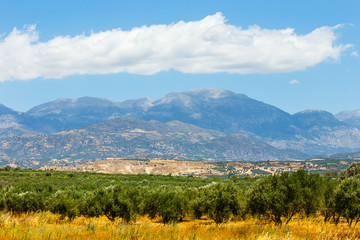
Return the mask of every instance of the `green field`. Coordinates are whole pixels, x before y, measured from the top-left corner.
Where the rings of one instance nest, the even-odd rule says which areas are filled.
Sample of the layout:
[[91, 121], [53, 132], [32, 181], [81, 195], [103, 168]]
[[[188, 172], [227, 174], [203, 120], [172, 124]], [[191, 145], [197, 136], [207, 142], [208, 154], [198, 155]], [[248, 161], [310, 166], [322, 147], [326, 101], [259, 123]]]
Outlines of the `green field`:
[[[337, 224], [342, 221], [347, 221], [350, 226], [357, 223], [360, 219], [360, 209], [357, 204], [360, 200], [360, 170], [360, 164], [352, 164], [349, 169], [339, 174], [328, 174], [324, 176], [301, 169], [291, 173], [286, 172], [258, 178], [231, 176], [227, 178], [210, 177], [206, 178], [189, 176], [185, 177], [152, 175], [130, 175], [77, 172], [50, 171], [13, 169], [8, 166], [0, 170], [0, 212], [19, 214], [41, 212], [50, 212], [70, 221], [78, 217], [92, 218], [97, 217], [105, 217], [112, 222], [118, 219], [130, 223], [141, 217], [146, 217], [150, 219], [160, 219], [165, 224], [183, 222], [184, 219], [193, 220], [207, 219], [218, 224], [250, 217], [268, 221], [280, 225], [289, 223], [295, 216], [308, 218], [322, 216], [326, 222], [332, 222]], [[259, 170], [263, 175], [268, 172]]]

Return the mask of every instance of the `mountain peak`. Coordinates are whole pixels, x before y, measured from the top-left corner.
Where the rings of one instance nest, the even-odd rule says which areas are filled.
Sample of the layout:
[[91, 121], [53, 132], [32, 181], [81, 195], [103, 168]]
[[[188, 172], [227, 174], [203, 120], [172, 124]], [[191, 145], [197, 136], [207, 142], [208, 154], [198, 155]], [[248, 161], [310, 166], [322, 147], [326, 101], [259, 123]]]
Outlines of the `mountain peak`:
[[324, 110], [314, 109], [308, 109], [301, 111], [295, 114], [329, 114], [333, 115], [329, 112]]
[[348, 111], [343, 111], [335, 115], [338, 119], [342, 121], [349, 118], [356, 117], [360, 118], [360, 109], [356, 110]]
[[56, 100], [42, 104], [31, 109], [27, 111], [27, 114], [34, 116], [41, 116], [49, 114], [58, 114], [62, 112], [85, 107], [106, 107], [114, 105], [116, 105], [116, 103], [110, 100], [104, 98], [86, 97], [80, 97], [82, 98], [70, 99], [64, 98], [60, 98]]
[[324, 126], [332, 126], [330, 127], [344, 125], [340, 121], [336, 119], [334, 115], [329, 112], [321, 110], [317, 110], [309, 109], [310, 110], [305, 110], [300, 112], [293, 115], [299, 122], [300, 125], [304, 127], [317, 126], [321, 125]]
[[121, 108], [139, 108], [143, 110], [146, 110], [152, 106], [154, 101], [153, 99], [146, 97], [142, 97], [144, 98], [134, 99], [126, 100], [118, 103], [118, 106]]
[[335, 118], [334, 115], [329, 112], [322, 110], [312, 109], [308, 109], [303, 111], [293, 114], [295, 115], [293, 116], [302, 116], [300, 115], [305, 116], [303, 115], [312, 116], [312, 115], [315, 116], [325, 118]]
[[16, 115], [20, 114], [20, 113], [10, 108], [9, 108], [2, 104], [0, 104], [0, 115], [11, 114], [16, 114]]
[[212, 98], [216, 99], [225, 97], [230, 96], [236, 95], [235, 93], [228, 90], [223, 89], [205, 88], [200, 88], [198, 89], [189, 90], [184, 92], [183, 93], [183, 94], [190, 95], [200, 95], [207, 98]]
[[335, 115], [335, 116], [338, 120], [343, 121], [351, 125], [352, 126], [356, 127], [360, 129], [360, 109], [356, 110], [350, 111], [343, 111]]
[[195, 89], [182, 92], [176, 92], [170, 93], [156, 101], [155, 104], [178, 104], [182, 105], [186, 107], [190, 107], [194, 105], [194, 102], [213, 100], [215, 100], [227, 97], [234, 96], [239, 96], [247, 98], [247, 96], [242, 94], [237, 94], [228, 90], [221, 89], [207, 88], [198, 88], [200, 89]]

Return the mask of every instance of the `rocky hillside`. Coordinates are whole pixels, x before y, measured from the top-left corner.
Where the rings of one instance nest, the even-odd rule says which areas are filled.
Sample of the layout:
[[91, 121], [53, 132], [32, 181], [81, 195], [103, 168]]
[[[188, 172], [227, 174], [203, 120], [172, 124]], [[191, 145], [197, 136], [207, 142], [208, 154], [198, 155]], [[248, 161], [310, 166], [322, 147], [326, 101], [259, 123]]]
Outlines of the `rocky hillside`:
[[[145, 98], [116, 102], [105, 99], [87, 97], [76, 99], [60, 99], [37, 106], [24, 113], [19, 113], [5, 108], [2, 118], [0, 114], [0, 139], [10, 137], [18, 136], [24, 133], [57, 133], [65, 130], [86, 128], [90, 125], [120, 117], [130, 117], [147, 121], [154, 120], [164, 123], [171, 121], [177, 121], [198, 126], [204, 129], [210, 129], [227, 134], [243, 134], [281, 149], [291, 149], [315, 156], [321, 156], [339, 152], [345, 152], [360, 151], [360, 129], [356, 127], [356, 114], [338, 114], [336, 119], [330, 112], [315, 110], [308, 110], [292, 115], [276, 107], [250, 98], [245, 95], [221, 89], [196, 89], [183, 92], [169, 94], [157, 100]], [[350, 117], [340, 117], [345, 115]]]
[[227, 135], [218, 131], [202, 129], [196, 126], [175, 121], [164, 123], [152, 120], [147, 121], [130, 118], [117, 118], [108, 121], [95, 124], [83, 129], [69, 130], [51, 134], [31, 135], [24, 135], [10, 138], [0, 141], [0, 158], [4, 163], [9, 162], [23, 166], [46, 165], [51, 158], [60, 165], [71, 163], [80, 163], [98, 159], [113, 158], [136, 159], [169, 159], [192, 160], [235, 161], [284, 160], [302, 159], [308, 156], [294, 151], [281, 150], [241, 134]]
[[[183, 92], [169, 94], [157, 100], [146, 98], [121, 102], [113, 102], [105, 99], [85, 98], [72, 100], [63, 99], [48, 103], [32, 109], [26, 113], [31, 116], [40, 118], [41, 126], [54, 126], [52, 132], [74, 128], [86, 127], [90, 124], [111, 119], [115, 117], [123, 116], [146, 120], [156, 120], [164, 123], [175, 120], [196, 125], [202, 128], [215, 130], [228, 134], [242, 133], [282, 149], [290, 148], [313, 155], [322, 155], [332, 153], [360, 150], [360, 130], [335, 118], [332, 114], [325, 111], [309, 110], [291, 115], [273, 106], [250, 98], [242, 94], [237, 94], [230, 91], [219, 89], [196, 89]], [[40, 127], [36, 130], [44, 131]]]
[[340, 153], [331, 155], [330, 158], [337, 159], [345, 159], [360, 160], [360, 152], [355, 152], [351, 153]]

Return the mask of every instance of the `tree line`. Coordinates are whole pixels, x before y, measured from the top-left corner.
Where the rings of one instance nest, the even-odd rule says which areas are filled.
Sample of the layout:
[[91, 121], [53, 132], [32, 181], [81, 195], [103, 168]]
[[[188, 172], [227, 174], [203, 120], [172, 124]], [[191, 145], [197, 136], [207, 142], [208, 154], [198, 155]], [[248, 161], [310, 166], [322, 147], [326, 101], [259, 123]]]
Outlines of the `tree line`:
[[[186, 217], [199, 219], [205, 217], [212, 219], [215, 223], [223, 223], [233, 219], [244, 219], [248, 216], [270, 221], [277, 225], [288, 224], [294, 216], [307, 217], [322, 215], [325, 221], [337, 224], [343, 219], [351, 226], [356, 225], [360, 219], [360, 163], [354, 163], [339, 176], [330, 174], [324, 177], [316, 173], [308, 173], [302, 169], [292, 173], [283, 173], [260, 178], [247, 189], [243, 189], [236, 184], [237, 177], [216, 182], [211, 182], [202, 186], [190, 187], [167, 185], [160, 185], [156, 187], [144, 185], [136, 185], [126, 186], [119, 184], [110, 185], [87, 191], [78, 191], [74, 186], [55, 190], [50, 184], [45, 188], [34, 187], [30, 189], [18, 188], [8, 184], [0, 183], [0, 210], [16, 213], [44, 211], [49, 211], [60, 214], [62, 218], [67, 217], [70, 221], [78, 216], [95, 217], [105, 215], [109, 220], [113, 221], [119, 218], [128, 223], [135, 221], [138, 216], [147, 216], [152, 219], [160, 216], [164, 224], [180, 222]], [[51, 172], [41, 173], [51, 178]]]

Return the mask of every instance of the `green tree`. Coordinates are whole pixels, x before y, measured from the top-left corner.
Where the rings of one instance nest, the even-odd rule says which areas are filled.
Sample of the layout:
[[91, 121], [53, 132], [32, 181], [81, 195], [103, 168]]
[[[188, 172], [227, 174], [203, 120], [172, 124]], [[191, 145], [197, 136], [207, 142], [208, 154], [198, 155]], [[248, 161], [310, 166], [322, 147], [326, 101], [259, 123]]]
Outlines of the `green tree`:
[[65, 195], [61, 195], [59, 194], [58, 196], [54, 196], [54, 198], [50, 201], [52, 201], [51, 206], [51, 212], [60, 214], [62, 219], [66, 217], [68, 217], [71, 222], [75, 217], [80, 215], [79, 206], [79, 200], [76, 200]]
[[161, 196], [161, 202], [159, 210], [159, 214], [162, 218], [164, 224], [169, 223], [175, 223], [181, 219], [179, 218], [183, 218], [184, 214], [184, 210], [185, 202], [184, 197], [179, 193], [175, 191], [170, 191], [172, 192], [164, 192]]
[[107, 194], [107, 192], [102, 189], [100, 189], [88, 195], [84, 205], [84, 215], [88, 216], [89, 217], [98, 217], [103, 214], [104, 214], [105, 210], [105, 207], [109, 198], [109, 194]]
[[212, 186], [208, 189], [208, 196], [207, 194], [209, 205], [208, 203], [207, 211], [211, 219], [213, 219], [217, 224], [225, 222], [229, 220], [232, 215], [237, 215], [241, 212], [242, 206], [240, 198], [241, 194], [239, 190], [236, 186], [231, 183], [219, 183]]
[[132, 220], [134, 219], [134, 214], [133, 210], [132, 205], [129, 200], [129, 199], [118, 197], [116, 196], [108, 201], [105, 206], [104, 211], [105, 216], [108, 217], [109, 220], [114, 221], [117, 217], [121, 218], [127, 222], [128, 223]]
[[4, 167], [3, 170], [6, 171], [11, 171], [13, 169], [8, 165]]
[[157, 190], [146, 193], [144, 197], [145, 198], [144, 202], [143, 213], [148, 215], [151, 219], [158, 215], [161, 216], [164, 224], [175, 223], [182, 220], [186, 214], [188, 210], [188, 201], [183, 191], [176, 189], [172, 190], [166, 189], [157, 189]]
[[243, 195], [239, 189], [233, 183], [227, 182], [229, 183], [219, 183], [211, 184], [208, 186], [200, 188], [198, 193], [198, 197], [192, 201], [191, 206], [195, 217], [198, 218], [206, 214], [218, 224], [228, 221], [232, 216], [241, 214], [245, 210], [245, 205], [243, 199]]
[[325, 185], [324, 194], [324, 202], [323, 206], [321, 210], [321, 213], [324, 217], [324, 221], [326, 222], [330, 220], [331, 218], [335, 221], [336, 214], [335, 209], [335, 188], [337, 187], [338, 183], [337, 181], [329, 180], [325, 182], [324, 187]]
[[337, 214], [336, 225], [339, 221], [340, 216], [345, 217], [350, 227], [355, 220], [355, 226], [360, 219], [360, 179], [352, 177], [347, 179], [346, 179], [339, 184], [335, 191], [335, 210]]
[[295, 214], [303, 213], [307, 216], [319, 210], [322, 204], [323, 185], [324, 183], [322, 178], [317, 174], [307, 174], [303, 169], [291, 174], [287, 173], [283, 173], [280, 175], [273, 175], [258, 180], [249, 190], [247, 194], [248, 198], [248, 207], [251, 214], [255, 216], [265, 216], [278, 225], [282, 224], [284, 220], [286, 224], [290, 221]]
[[325, 181], [323, 177], [316, 173], [311, 173], [307, 174], [305, 170], [301, 169], [291, 174], [290, 177], [291, 184], [295, 186], [291, 188], [296, 190], [297, 199], [296, 202], [302, 210], [301, 212], [307, 217], [321, 210], [324, 203], [324, 199]]
[[134, 210], [134, 205], [128, 195], [127, 189], [124, 188], [120, 186], [116, 186], [111, 189], [108, 190], [110, 191], [106, 194], [105, 199], [104, 214], [112, 221], [114, 221], [117, 217], [121, 218], [127, 222], [128, 223], [136, 218], [136, 213]]
[[161, 205], [162, 198], [161, 193], [159, 190], [151, 190], [153, 191], [149, 191], [144, 194], [144, 199], [142, 212], [144, 215], [148, 215], [151, 219], [153, 219], [159, 214], [159, 210]]
[[347, 169], [341, 172], [339, 177], [343, 180], [348, 178], [351, 177], [358, 177], [360, 174], [360, 163], [352, 163]]

